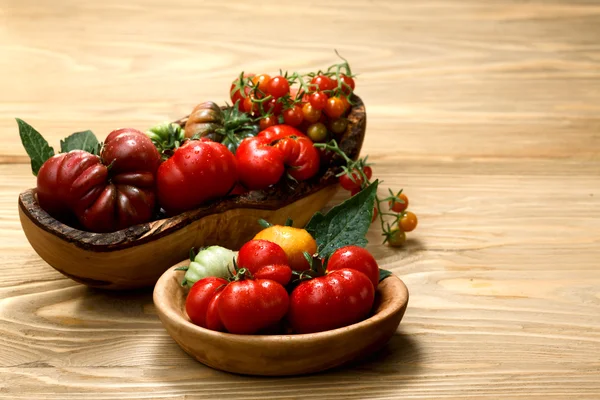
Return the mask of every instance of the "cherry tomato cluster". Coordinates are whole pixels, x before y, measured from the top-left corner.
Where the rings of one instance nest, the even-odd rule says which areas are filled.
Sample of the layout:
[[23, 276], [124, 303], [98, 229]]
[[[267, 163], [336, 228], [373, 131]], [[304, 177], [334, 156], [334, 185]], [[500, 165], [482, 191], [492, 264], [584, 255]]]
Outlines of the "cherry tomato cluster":
[[237, 256], [236, 273], [229, 279], [210, 276], [199, 280], [191, 287], [186, 300], [186, 311], [192, 323], [208, 329], [238, 334], [309, 333], [339, 328], [358, 322], [367, 317], [373, 306], [375, 293], [379, 280], [379, 268], [373, 256], [364, 248], [356, 246], [346, 246], [338, 249], [329, 258], [324, 269], [322, 260], [315, 257], [309, 266], [307, 257], [298, 264], [298, 254], [316, 250], [316, 242], [305, 230], [286, 226], [273, 226], [262, 231], [252, 240], [242, 246]]
[[[389, 196], [385, 198], [376, 197], [376, 203], [373, 212], [372, 222], [379, 218], [381, 222], [382, 234], [385, 237], [384, 242], [392, 246], [401, 246], [406, 240], [406, 232], [411, 232], [417, 227], [418, 221], [416, 214], [407, 210], [409, 203], [408, 198], [401, 190], [395, 193], [389, 188]], [[336, 141], [332, 140], [329, 144], [315, 144], [315, 147], [340, 155], [345, 161], [346, 165], [342, 167], [342, 172], [338, 173], [340, 185], [353, 196], [369, 185], [373, 173], [372, 168], [367, 162], [367, 158], [360, 158], [355, 161], [349, 158], [339, 147]], [[383, 220], [385, 216], [393, 218], [391, 222]], [[388, 210], [383, 209], [384, 203], [388, 203]]]
[[242, 74], [233, 81], [230, 90], [231, 101], [243, 111], [258, 119], [261, 131], [277, 124], [284, 124], [297, 128], [308, 136], [314, 142], [324, 142], [345, 132], [349, 122], [345, 117], [351, 107], [352, 96], [355, 88], [355, 81], [348, 63], [345, 59], [343, 63], [333, 65], [326, 71], [320, 71], [303, 75], [296, 73], [282, 73], [272, 76], [266, 73], [258, 74]]

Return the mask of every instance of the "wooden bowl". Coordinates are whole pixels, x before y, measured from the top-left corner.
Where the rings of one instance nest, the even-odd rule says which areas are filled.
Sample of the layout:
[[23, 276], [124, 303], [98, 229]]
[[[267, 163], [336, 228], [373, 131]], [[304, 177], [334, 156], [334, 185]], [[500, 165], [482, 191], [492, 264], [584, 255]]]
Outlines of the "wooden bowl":
[[199, 327], [190, 322], [185, 310], [185, 298], [186, 290], [180, 284], [185, 272], [175, 270], [178, 266], [187, 265], [190, 261], [183, 261], [163, 274], [156, 284], [153, 295], [154, 302], [159, 316], [164, 326], [173, 339], [189, 354], [199, 361], [213, 368], [239, 374], [272, 376], [295, 375], [312, 373], [338, 366], [376, 351], [389, 341], [395, 332], [403, 316], [407, 306], [409, 295], [407, 288], [400, 279], [393, 275], [383, 280], [378, 287], [372, 316], [358, 323], [338, 329], [312, 334], [266, 335], [241, 335], [217, 332]]
[[[340, 158], [334, 158], [315, 178], [298, 183], [284, 181], [265, 190], [251, 191], [243, 195], [226, 197], [202, 207], [171, 217], [137, 225], [113, 233], [94, 233], [80, 230], [57, 220], [41, 209], [36, 199], [35, 189], [29, 189], [19, 195], [19, 214], [23, 230], [34, 250], [50, 265], [71, 279], [90, 286], [111, 289], [128, 289], [152, 286], [166, 269], [186, 257], [191, 247], [219, 245], [235, 250], [255, 235], [261, 228], [257, 221], [262, 218], [274, 224], [284, 224], [287, 218], [294, 219], [294, 226], [300, 227], [305, 225], [313, 214], [325, 206], [338, 190], [338, 179], [334, 176], [339, 170]], [[348, 117], [349, 123], [346, 131], [339, 140], [340, 147], [354, 160], [358, 157], [363, 142], [366, 126], [366, 115], [364, 105], [357, 96], [354, 105]], [[182, 126], [188, 117], [175, 121]]]

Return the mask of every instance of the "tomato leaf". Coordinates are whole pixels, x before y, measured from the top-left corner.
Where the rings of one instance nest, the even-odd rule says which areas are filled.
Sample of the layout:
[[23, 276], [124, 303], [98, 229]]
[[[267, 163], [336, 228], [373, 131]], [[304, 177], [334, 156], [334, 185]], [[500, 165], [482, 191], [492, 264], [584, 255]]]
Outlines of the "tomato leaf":
[[380, 282], [384, 279], [393, 274], [391, 273], [393, 272], [383, 269], [379, 268], [379, 282]]
[[36, 177], [39, 170], [46, 160], [47, 160], [55, 154], [54, 150], [38, 131], [24, 121], [16, 117], [16, 119], [19, 129], [19, 134], [24, 147], [31, 160], [31, 167], [33, 173]]
[[376, 194], [378, 185], [377, 180], [362, 191], [334, 207], [325, 215], [319, 212], [315, 213], [306, 226], [306, 230], [313, 235], [317, 243], [317, 252], [323, 258], [328, 258], [335, 250], [348, 245], [354, 245], [365, 247], [368, 242], [366, 238], [366, 234], [371, 224]]
[[99, 155], [101, 146], [93, 132], [89, 130], [85, 130], [87, 131], [77, 132], [60, 141], [61, 151], [63, 154], [72, 150], [83, 150], [96, 155]]

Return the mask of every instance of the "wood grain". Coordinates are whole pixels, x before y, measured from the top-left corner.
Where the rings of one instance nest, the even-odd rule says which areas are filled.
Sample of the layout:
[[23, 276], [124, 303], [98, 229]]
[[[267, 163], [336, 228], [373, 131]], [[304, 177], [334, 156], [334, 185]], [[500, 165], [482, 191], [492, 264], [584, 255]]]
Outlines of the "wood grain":
[[[0, 399], [238, 399], [364, 399], [598, 399], [600, 395], [600, 105], [600, 4], [595, 1], [479, 1], [475, 0], [403, 1], [332, 1], [307, 4], [268, 1], [260, 3], [177, 0], [88, 1], [58, 0], [48, 4], [32, 0], [0, 0], [0, 383]], [[357, 92], [365, 102], [370, 121], [363, 150], [375, 164], [375, 175], [392, 188], [404, 187], [420, 225], [403, 250], [380, 245], [380, 230], [375, 226], [369, 234], [370, 248], [383, 267], [393, 270], [408, 286], [412, 299], [399, 330], [386, 349], [360, 363], [321, 374], [292, 378], [253, 378], [212, 371], [185, 354], [162, 328], [152, 304], [151, 292], [107, 293], [86, 288], [61, 276], [34, 253], [20, 228], [17, 211], [17, 194], [36, 184], [18, 139], [14, 116], [25, 119], [47, 136], [55, 147], [65, 134], [89, 128], [101, 136], [122, 125], [140, 129], [187, 114], [201, 100], [225, 101], [230, 81], [242, 70], [275, 72], [280, 68], [307, 72], [334, 62], [333, 47], [350, 60], [357, 77]]]

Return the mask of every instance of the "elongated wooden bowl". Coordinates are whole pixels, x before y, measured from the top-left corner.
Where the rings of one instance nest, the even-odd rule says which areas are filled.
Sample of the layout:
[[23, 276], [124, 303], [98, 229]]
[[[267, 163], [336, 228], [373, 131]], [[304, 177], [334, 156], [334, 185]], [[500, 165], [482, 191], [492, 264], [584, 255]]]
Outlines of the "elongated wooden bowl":
[[332, 368], [374, 352], [386, 344], [394, 334], [406, 310], [409, 296], [408, 290], [401, 280], [393, 275], [381, 281], [377, 289], [375, 303], [371, 317], [353, 325], [333, 330], [311, 334], [269, 335], [241, 335], [217, 332], [202, 328], [191, 323], [185, 311], [185, 302], [186, 290], [180, 285], [184, 272], [175, 270], [177, 266], [186, 265], [190, 261], [183, 261], [163, 274], [156, 284], [153, 295], [154, 303], [161, 321], [169, 334], [185, 351], [200, 362], [216, 369], [240, 374], [272, 376], [295, 375], [312, 373]]
[[[90, 286], [111, 289], [127, 289], [153, 286], [164, 271], [172, 265], [185, 258], [190, 248], [211, 245], [219, 245], [236, 250], [244, 243], [252, 238], [261, 228], [257, 221], [262, 218], [274, 224], [284, 224], [287, 218], [294, 219], [294, 226], [304, 226], [315, 212], [323, 208], [334, 195], [338, 188], [338, 180], [335, 176], [340, 160], [334, 158], [328, 168], [312, 179], [298, 183], [285, 181], [266, 190], [251, 191], [243, 195], [226, 197], [202, 207], [171, 217], [137, 225], [113, 233], [92, 233], [69, 226], [53, 218], [38, 205], [34, 188], [19, 194], [19, 214], [23, 230], [35, 251], [50, 265], [73, 280]], [[348, 117], [349, 125], [339, 142], [340, 147], [354, 160], [358, 157], [363, 142], [366, 126], [366, 113], [362, 102], [358, 97]], [[176, 122], [184, 125], [187, 117]]]

